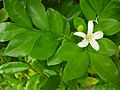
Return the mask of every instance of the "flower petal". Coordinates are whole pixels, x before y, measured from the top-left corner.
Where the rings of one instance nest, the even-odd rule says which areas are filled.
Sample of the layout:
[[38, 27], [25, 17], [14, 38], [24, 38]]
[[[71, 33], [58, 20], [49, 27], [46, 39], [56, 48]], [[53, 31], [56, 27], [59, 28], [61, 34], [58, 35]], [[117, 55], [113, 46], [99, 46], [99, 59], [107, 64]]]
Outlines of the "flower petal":
[[95, 49], [97, 52], [99, 49], [99, 45], [96, 40], [92, 39], [90, 42], [90, 44], [94, 50]]
[[74, 35], [79, 36], [85, 38], [86, 36], [86, 34], [82, 32], [75, 32]]
[[90, 35], [93, 31], [94, 25], [93, 20], [92, 20], [88, 22], [88, 33], [90, 33]]
[[98, 31], [94, 33], [93, 36], [94, 39], [99, 39], [103, 37], [103, 32], [102, 31]]
[[84, 39], [76, 45], [80, 46], [78, 47], [85, 47], [90, 43], [85, 39]]

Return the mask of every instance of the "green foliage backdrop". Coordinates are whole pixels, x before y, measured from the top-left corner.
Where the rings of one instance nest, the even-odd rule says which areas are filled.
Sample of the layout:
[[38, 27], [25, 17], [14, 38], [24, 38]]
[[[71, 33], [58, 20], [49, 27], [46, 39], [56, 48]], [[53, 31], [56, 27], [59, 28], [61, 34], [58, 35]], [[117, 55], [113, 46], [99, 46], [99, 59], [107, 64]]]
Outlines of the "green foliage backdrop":
[[[0, 12], [0, 87], [9, 90], [120, 90], [120, 29], [120, 0], [79, 0], [81, 1], [75, 0], [4, 0], [0, 2], [3, 6]], [[74, 36], [74, 32], [82, 32], [87, 33], [88, 29], [87, 23], [92, 20], [98, 20], [94, 24], [94, 32], [98, 31], [102, 31], [104, 35], [101, 39], [97, 41], [100, 47], [98, 51], [94, 50], [89, 44], [86, 48], [81, 48], [76, 44], [82, 40], [82, 38]]]

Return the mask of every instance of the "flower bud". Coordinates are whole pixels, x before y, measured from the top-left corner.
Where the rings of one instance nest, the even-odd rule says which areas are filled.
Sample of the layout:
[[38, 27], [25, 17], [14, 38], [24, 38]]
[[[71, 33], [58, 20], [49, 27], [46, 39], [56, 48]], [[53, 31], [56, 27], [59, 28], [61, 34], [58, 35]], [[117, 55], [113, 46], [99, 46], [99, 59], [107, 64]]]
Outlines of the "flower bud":
[[82, 26], [84, 25], [79, 25], [77, 29], [78, 32], [82, 32], [84, 27]]

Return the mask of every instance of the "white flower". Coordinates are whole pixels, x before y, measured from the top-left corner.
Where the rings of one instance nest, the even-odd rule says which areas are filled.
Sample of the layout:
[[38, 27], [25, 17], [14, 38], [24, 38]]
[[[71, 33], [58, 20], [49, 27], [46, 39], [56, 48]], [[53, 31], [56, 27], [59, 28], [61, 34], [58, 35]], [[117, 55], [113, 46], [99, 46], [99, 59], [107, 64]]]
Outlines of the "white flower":
[[101, 39], [103, 36], [103, 32], [102, 31], [98, 31], [94, 33], [93, 32], [94, 25], [93, 21], [95, 20], [92, 20], [88, 22], [88, 29], [87, 36], [85, 33], [81, 32], [75, 32], [74, 35], [79, 36], [85, 39], [82, 40], [82, 41], [77, 44], [79, 47], [87, 47], [89, 43], [90, 43], [90, 44], [94, 50], [95, 49], [97, 52], [99, 49], [99, 45], [96, 40], [99, 39]]

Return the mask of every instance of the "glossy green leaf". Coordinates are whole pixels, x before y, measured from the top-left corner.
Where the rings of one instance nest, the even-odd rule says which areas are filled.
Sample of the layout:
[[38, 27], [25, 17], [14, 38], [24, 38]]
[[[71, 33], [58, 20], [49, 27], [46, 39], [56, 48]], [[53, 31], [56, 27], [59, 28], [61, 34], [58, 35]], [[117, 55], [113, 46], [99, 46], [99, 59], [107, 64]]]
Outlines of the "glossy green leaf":
[[[110, 40], [114, 41], [115, 44], [119, 46], [120, 46], [120, 32], [117, 33], [109, 38], [112, 39]], [[120, 49], [120, 48], [119, 47], [119, 49]]]
[[56, 50], [57, 46], [58, 46], [59, 42], [54, 34], [50, 33], [43, 33], [38, 39], [35, 43], [35, 44], [30, 54], [32, 57], [42, 60], [45, 60], [52, 56]]
[[11, 84], [12, 89], [19, 90], [23, 90], [22, 84], [18, 79], [12, 78], [8, 78], [7, 81], [9, 84], [10, 86]]
[[61, 1], [60, 10], [60, 11], [62, 14], [66, 14], [66, 11], [68, 11], [68, 9], [72, 6], [73, 2], [73, 0], [63, 0], [65, 1]]
[[100, 89], [105, 90], [105, 87], [102, 85], [96, 85], [92, 87], [92, 90], [102, 90]]
[[39, 86], [39, 90], [42, 90], [40, 88], [44, 86], [44, 85], [48, 79], [48, 77], [41, 75], [39, 80], [40, 80]]
[[64, 22], [63, 29], [63, 34], [67, 36], [69, 36], [70, 32], [70, 25], [66, 18], [63, 17], [63, 24]]
[[36, 74], [31, 77], [29, 79], [26, 84], [26, 90], [40, 90], [38, 86], [39, 82], [40, 82], [39, 77], [40, 79], [40, 75], [38, 74]]
[[32, 25], [26, 11], [24, 7], [20, 4], [19, 0], [3, 0], [4, 2], [4, 6], [6, 10], [7, 11], [10, 18], [11, 20], [12, 18], [12, 22], [13, 21], [19, 26], [26, 28], [32, 28]]
[[42, 90], [56, 90], [57, 89], [59, 84], [60, 84], [60, 76], [54, 75], [56, 76], [52, 76], [48, 78], [48, 79], [41, 89]]
[[106, 38], [102, 38], [102, 39], [98, 41], [98, 42], [100, 46], [100, 50], [97, 52], [108, 56], [112, 56], [114, 54], [119, 52], [119, 50], [117, 46], [116, 47], [115, 43], [111, 41], [111, 40]]
[[63, 16], [58, 12], [51, 8], [50, 7], [47, 11], [48, 18], [49, 22], [50, 30], [51, 31], [56, 34], [61, 35], [63, 35], [63, 31], [64, 33], [63, 28], [64, 23], [63, 20]]
[[100, 47], [99, 51], [97, 51], [93, 50], [91, 46], [88, 47], [88, 50], [93, 51], [93, 52], [102, 54], [107, 56], [111, 56], [114, 55], [114, 54], [119, 52], [119, 50], [117, 46], [116, 46], [114, 42], [113, 43], [110, 39], [104, 38], [100, 39], [98, 42]]
[[32, 61], [30, 64], [35, 71], [42, 74], [44, 69], [44, 66], [38, 62], [34, 57]]
[[47, 77], [53, 76], [54, 75], [58, 75], [56, 74], [58, 73], [53, 70], [48, 69], [44, 69], [43, 72]]
[[0, 11], [0, 22], [6, 21], [8, 19], [8, 15], [5, 9], [3, 7]]
[[18, 2], [20, 2], [25, 9], [26, 9], [26, 0], [21, 0]]
[[112, 19], [106, 19], [99, 21], [98, 25], [97, 23], [95, 27], [95, 31], [103, 31], [104, 34], [108, 36], [115, 34], [120, 31], [120, 22], [118, 20]]
[[[119, 0], [108, 0], [110, 1], [109, 2], [104, 9], [104, 10], [114, 8], [116, 8], [120, 6], [120, 4]], [[109, 1], [107, 0], [105, 0], [107, 1]], [[105, 1], [104, 0], [104, 2], [105, 2]]]
[[95, 85], [99, 83], [99, 80], [97, 78], [91, 77], [87, 76], [89, 77], [85, 77], [87, 78], [80, 81], [81, 86], [86, 87], [87, 86], [91, 86]]
[[[74, 26], [78, 31], [82, 31], [83, 32], [87, 31], [86, 25], [85, 21], [81, 18], [76, 16], [75, 18], [74, 16], [74, 22], [73, 20]], [[82, 30], [79, 30], [79, 26], [82, 25], [83, 27], [84, 28], [81, 27]]]
[[118, 69], [118, 70], [120, 76], [120, 61], [118, 60], [119, 61], [115, 60], [117, 61], [115, 62]]
[[27, 70], [29, 67], [29, 65], [25, 63], [19, 62], [7, 62], [9, 63], [2, 64], [0, 67], [0, 74], [10, 74], [22, 71]]
[[[66, 89], [69, 90], [77, 90], [78, 87], [76, 86], [78, 85], [76, 81], [72, 81], [69, 85], [70, 86]], [[81, 90], [81, 89], [80, 88], [80, 90]]]
[[0, 42], [4, 42], [9, 40], [15, 36], [16, 35], [24, 32], [28, 30], [27, 29], [21, 28], [17, 26], [13, 23], [9, 22], [3, 22], [5, 23], [0, 23]]
[[8, 86], [4, 89], [9, 90], [13, 90], [11, 86]]
[[48, 66], [52, 65], [56, 65], [61, 63], [63, 60], [60, 59], [56, 53], [54, 56], [52, 56], [49, 60], [48, 58], [47, 64]]
[[45, 9], [41, 2], [39, 1], [41, 0], [27, 0], [27, 10], [30, 17], [34, 25], [38, 27], [39, 29], [47, 31], [49, 30], [48, 21]]
[[120, 13], [119, 15], [120, 11], [120, 8], [112, 8], [107, 10], [106, 10], [101, 13], [99, 17], [100, 20], [109, 19], [115, 19], [120, 20], [119, 16], [120, 18]]
[[111, 0], [102, 0], [103, 2], [102, 8], [103, 7], [104, 8], [108, 5], [110, 1], [113, 1]]
[[88, 20], [94, 20], [96, 16], [96, 14], [92, 7], [91, 6], [89, 0], [80, 0], [80, 6], [82, 10], [82, 11]]
[[65, 0], [63, 1], [61, 0], [60, 10], [59, 10], [62, 15], [63, 15], [70, 21], [75, 17], [73, 16], [78, 16], [81, 12], [81, 10], [79, 4], [76, 4], [75, 2], [75, 5], [73, 0]]
[[102, 5], [104, 0], [89, 0], [90, 3], [93, 8], [96, 12], [98, 15], [102, 10]]
[[13, 38], [12, 39], [9, 43], [6, 49], [5, 53], [6, 55], [15, 57], [24, 56], [28, 54], [29, 54], [33, 47], [36, 41], [39, 37], [41, 33], [42, 32], [34, 31], [30, 31], [28, 32], [22, 33], [17, 35]]
[[63, 78], [65, 82], [79, 77], [83, 76], [87, 70], [88, 66], [89, 60], [87, 53], [88, 52], [82, 52], [78, 54], [75, 54], [73, 55], [77, 57], [73, 59], [67, 63], [64, 69], [64, 77]]
[[111, 82], [117, 86], [119, 86], [120, 82], [120, 77], [117, 69], [115, 65], [111, 59], [105, 56], [95, 53], [89, 52], [90, 59], [91, 63], [96, 71], [100, 77], [110, 82]]
[[57, 53], [57, 54], [59, 57], [61, 59], [65, 61], [74, 60], [72, 59], [77, 59], [76, 55], [80, 55], [78, 54], [80, 53], [84, 50], [80, 48], [76, 45], [76, 44], [68, 42], [69, 43], [64, 43], [59, 49]]
[[74, 4], [71, 6], [70, 7], [68, 10], [68, 12], [67, 10], [65, 15], [70, 22], [74, 17], [75, 16], [77, 16], [81, 14], [81, 10], [79, 5], [78, 4]]
[[104, 0], [103, 3], [104, 5], [104, 2], [107, 2], [107, 4], [105, 8], [104, 7], [103, 11], [99, 16], [99, 18], [100, 20], [105, 19], [115, 19], [120, 20], [119, 16], [120, 18], [120, 13], [119, 15], [120, 11], [120, 4], [119, 0]]

